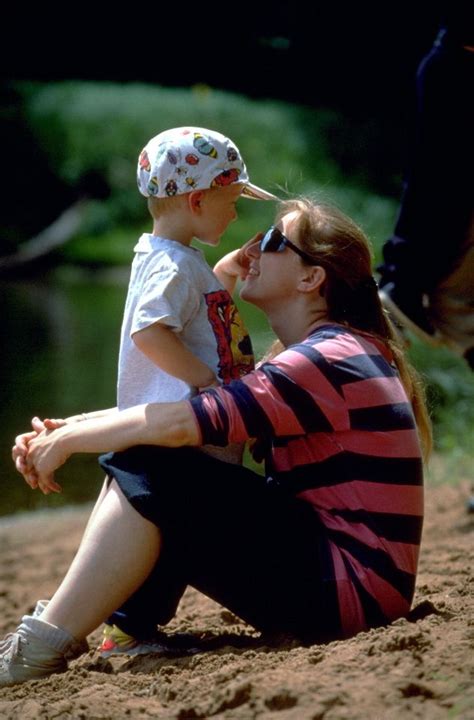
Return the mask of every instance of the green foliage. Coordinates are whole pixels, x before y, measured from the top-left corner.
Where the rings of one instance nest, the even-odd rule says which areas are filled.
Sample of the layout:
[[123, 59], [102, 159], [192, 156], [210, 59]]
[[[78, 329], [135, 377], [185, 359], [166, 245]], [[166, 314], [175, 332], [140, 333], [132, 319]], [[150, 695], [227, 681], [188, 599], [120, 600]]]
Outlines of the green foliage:
[[[367, 189], [361, 190], [360, 172], [355, 172], [351, 186], [349, 173], [339, 167], [337, 153], [329, 153], [329, 138], [333, 136], [335, 127], [346, 137], [351, 131], [342, 117], [328, 110], [316, 110], [272, 100], [259, 101], [202, 86], [186, 89], [170, 89], [152, 85], [70, 82], [59, 82], [52, 84], [20, 84], [15, 88], [21, 96], [28, 124], [58, 177], [73, 188], [92, 171], [103, 177], [112, 190], [108, 202], [91, 204], [83, 230], [83, 237], [106, 235], [121, 226], [141, 226], [147, 218], [146, 202], [137, 191], [135, 177], [138, 153], [150, 137], [169, 127], [191, 125], [215, 128], [234, 139], [243, 154], [253, 182], [260, 184], [280, 195], [314, 192], [340, 201], [341, 207], [351, 212], [357, 209], [369, 232], [373, 226], [372, 208], [367, 207]], [[262, 228], [262, 218], [269, 222], [273, 212], [273, 207], [264, 208], [262, 203], [240, 202], [240, 213], [244, 222], [239, 231], [239, 239]], [[88, 259], [106, 259], [108, 244], [89, 253], [92, 245], [84, 241], [83, 251]], [[67, 256], [80, 258], [82, 244], [76, 242]], [[232, 241], [238, 236], [233, 227], [228, 234]], [[374, 204], [390, 202], [380, 199]]]
[[[150, 137], [169, 127], [184, 125], [211, 127], [231, 137], [242, 151], [252, 180], [281, 196], [308, 193], [336, 204], [360, 224], [372, 242], [375, 266], [379, 260], [381, 245], [392, 231], [399, 200], [382, 196], [383, 152], [376, 161], [382, 130], [367, 122], [356, 125], [333, 111], [308, 108], [271, 100], [260, 101], [202, 86], [185, 89], [170, 89], [152, 85], [70, 82], [51, 84], [18, 84], [15, 89], [22, 99], [26, 120], [54, 171], [64, 184], [74, 188], [89, 172], [99, 173], [111, 188], [110, 198], [104, 202], [91, 202], [81, 235], [62, 250], [64, 260], [88, 265], [129, 264], [133, 246], [139, 233], [151, 229], [145, 201], [136, 190], [135, 175], [138, 153]], [[436, 447], [445, 453], [471, 455], [472, 433], [474, 426], [474, 390], [471, 373], [463, 361], [447, 350], [429, 348], [414, 339], [410, 352], [412, 360], [426, 380], [435, 427]], [[240, 200], [239, 221], [231, 225], [218, 248], [205, 248], [211, 265], [219, 256], [271, 224], [274, 210], [273, 204]], [[261, 353], [273, 338], [261, 313], [245, 307], [242, 311], [253, 335], [257, 351]]]
[[144, 215], [144, 203], [136, 189], [135, 172], [138, 153], [150, 137], [169, 127], [184, 125], [210, 126], [233, 138], [244, 154], [253, 180], [274, 188], [285, 185], [293, 167], [300, 168], [306, 153], [310, 151], [315, 165], [324, 157], [324, 150], [317, 152], [308, 147], [308, 135], [304, 130], [304, 109], [292, 109], [279, 102], [259, 102], [204, 87], [188, 89], [167, 89], [155, 86], [65, 82], [46, 85], [19, 85], [25, 100], [25, 112], [41, 146], [45, 149], [56, 172], [67, 183], [74, 185], [88, 172], [93, 170], [102, 173], [112, 189], [112, 202], [120, 208], [112, 215], [138, 222]]
[[434, 426], [435, 449], [444, 453], [455, 454], [458, 459], [472, 454], [472, 442], [474, 427], [474, 385], [472, 372], [466, 362], [446, 348], [431, 348], [412, 336], [409, 354], [411, 361], [420, 373], [426, 385], [428, 403]]

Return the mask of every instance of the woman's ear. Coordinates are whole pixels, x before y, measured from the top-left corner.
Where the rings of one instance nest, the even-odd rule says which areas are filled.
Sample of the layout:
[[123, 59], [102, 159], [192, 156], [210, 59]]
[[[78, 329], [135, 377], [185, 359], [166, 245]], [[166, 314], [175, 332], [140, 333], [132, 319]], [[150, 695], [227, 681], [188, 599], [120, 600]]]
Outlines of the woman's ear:
[[313, 292], [321, 288], [326, 279], [326, 271], [322, 266], [314, 265], [304, 265], [302, 274], [298, 283], [298, 289], [302, 292]]
[[188, 193], [188, 201], [189, 209], [193, 212], [198, 214], [201, 210], [201, 205], [204, 194], [203, 190], [196, 190]]

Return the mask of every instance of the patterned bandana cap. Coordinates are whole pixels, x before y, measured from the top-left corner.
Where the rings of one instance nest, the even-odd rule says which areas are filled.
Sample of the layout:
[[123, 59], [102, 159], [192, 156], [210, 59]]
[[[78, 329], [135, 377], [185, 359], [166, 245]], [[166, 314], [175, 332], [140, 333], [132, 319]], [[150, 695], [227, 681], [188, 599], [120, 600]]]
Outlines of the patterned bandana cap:
[[152, 196], [162, 198], [215, 187], [224, 187], [237, 183], [244, 184], [242, 196], [262, 200], [277, 200], [274, 195], [250, 183], [247, 171], [239, 150], [230, 140], [220, 133], [202, 128], [190, 127], [183, 127], [164, 131], [150, 140], [140, 154], [137, 169], [137, 180], [140, 193], [146, 197]]

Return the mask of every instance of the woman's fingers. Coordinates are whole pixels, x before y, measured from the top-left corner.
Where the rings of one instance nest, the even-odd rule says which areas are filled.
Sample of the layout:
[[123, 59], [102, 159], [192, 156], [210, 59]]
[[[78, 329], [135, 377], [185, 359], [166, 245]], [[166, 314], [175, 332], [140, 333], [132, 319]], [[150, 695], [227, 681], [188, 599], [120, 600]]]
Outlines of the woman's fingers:
[[18, 455], [26, 456], [28, 449], [28, 443], [38, 434], [34, 431], [28, 431], [30, 432], [23, 433], [19, 435], [15, 438], [15, 444], [12, 449], [12, 455], [14, 462]]
[[44, 424], [45, 429], [52, 430], [56, 429], [65, 425], [67, 421], [63, 419], [59, 419], [45, 418], [43, 422]]
[[62, 493], [62, 488], [54, 479], [53, 473], [48, 475], [44, 475], [38, 476], [38, 486], [43, 493], [43, 494], [58, 493]]
[[36, 489], [38, 486], [38, 481], [37, 476], [34, 470], [27, 461], [26, 457], [22, 454], [17, 454], [16, 450], [16, 446], [14, 446], [12, 453], [13, 458], [16, 470], [22, 475], [25, 481], [32, 489]]
[[60, 442], [65, 430], [67, 431], [68, 425], [59, 429], [50, 430], [46, 428], [43, 432], [35, 436], [28, 444], [28, 450], [26, 461], [29, 472], [33, 471], [37, 476], [39, 488], [45, 493], [52, 492], [61, 492], [61, 487], [54, 479], [54, 473], [65, 461], [67, 457], [64, 452], [63, 446]]
[[32, 426], [36, 433], [38, 433], [42, 432], [45, 428], [44, 423], [41, 419], [36, 416], [32, 418], [31, 423]]
[[31, 422], [33, 428], [38, 434], [46, 429], [53, 430], [63, 426], [67, 423], [65, 419], [61, 419], [45, 418], [42, 420], [35, 415]]
[[33, 431], [20, 434], [15, 439], [15, 443], [12, 449], [12, 458], [16, 469], [23, 477], [26, 483], [33, 489], [39, 488], [45, 495], [53, 492], [59, 493], [63, 491], [61, 487], [54, 479], [54, 472], [49, 472], [35, 466], [35, 460], [41, 464], [41, 454], [35, 456], [34, 449], [41, 435], [43, 437], [60, 427], [66, 424], [64, 420], [52, 419], [45, 419], [44, 421], [37, 417], [35, 417], [31, 420]]
[[37, 432], [31, 431], [27, 433], [24, 433], [16, 437], [15, 444], [12, 448], [12, 458], [16, 469], [23, 477], [27, 483], [32, 489], [36, 489], [38, 487], [37, 480], [27, 460], [28, 444], [33, 438], [37, 437]]
[[36, 489], [39, 487], [38, 478], [35, 472], [33, 471], [26, 472], [22, 474], [26, 482], [30, 487], [32, 489]]

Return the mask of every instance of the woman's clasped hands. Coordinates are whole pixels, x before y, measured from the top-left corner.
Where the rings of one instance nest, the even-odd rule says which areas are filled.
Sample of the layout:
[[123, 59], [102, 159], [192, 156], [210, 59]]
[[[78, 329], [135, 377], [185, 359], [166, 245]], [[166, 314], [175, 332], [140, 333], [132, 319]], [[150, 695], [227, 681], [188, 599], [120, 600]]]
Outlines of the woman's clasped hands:
[[53, 433], [67, 424], [66, 420], [50, 419], [41, 420], [36, 416], [32, 420], [32, 430], [18, 435], [15, 439], [15, 443], [12, 449], [12, 458], [18, 472], [22, 475], [29, 486], [33, 489], [39, 489], [45, 494], [62, 492], [62, 487], [54, 480], [54, 471], [66, 461], [67, 457], [61, 449], [61, 445], [57, 440], [57, 436], [52, 440]]

